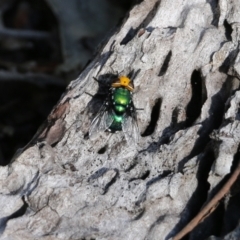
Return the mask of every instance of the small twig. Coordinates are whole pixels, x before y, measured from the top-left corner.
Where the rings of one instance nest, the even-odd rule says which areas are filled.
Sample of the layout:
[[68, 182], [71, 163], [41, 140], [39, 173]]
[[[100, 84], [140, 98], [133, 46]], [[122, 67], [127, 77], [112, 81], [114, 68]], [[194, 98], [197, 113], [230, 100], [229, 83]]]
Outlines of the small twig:
[[10, 37], [22, 39], [38, 39], [36, 40], [45, 39], [49, 39], [51, 36], [52, 35], [47, 32], [42, 31], [24, 30], [18, 30], [3, 28], [1, 28], [0, 31], [0, 37]]
[[66, 82], [60, 78], [54, 77], [46, 74], [36, 73], [28, 73], [24, 74], [16, 72], [2, 71], [0, 71], [0, 81], [11, 81], [28, 82], [36, 85], [43, 86], [47, 85], [66, 86]]
[[179, 240], [191, 231], [201, 222], [209, 215], [214, 211], [219, 203], [219, 202], [230, 190], [230, 189], [234, 183], [237, 179], [240, 173], [240, 161], [237, 167], [229, 179], [226, 183], [220, 190], [204, 208], [198, 213], [196, 217], [189, 222], [179, 233], [172, 238], [172, 240]]

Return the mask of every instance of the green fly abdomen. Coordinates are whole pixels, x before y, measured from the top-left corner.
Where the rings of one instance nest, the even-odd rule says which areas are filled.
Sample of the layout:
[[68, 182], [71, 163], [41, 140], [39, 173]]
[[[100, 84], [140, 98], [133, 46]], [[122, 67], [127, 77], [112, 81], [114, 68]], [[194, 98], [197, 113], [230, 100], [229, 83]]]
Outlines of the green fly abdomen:
[[126, 89], [122, 88], [118, 88], [114, 90], [113, 95], [113, 101], [114, 105], [119, 106], [123, 106], [121, 107], [123, 108], [119, 107], [120, 112], [121, 111], [124, 111], [129, 104], [131, 100], [131, 96], [130, 92]]

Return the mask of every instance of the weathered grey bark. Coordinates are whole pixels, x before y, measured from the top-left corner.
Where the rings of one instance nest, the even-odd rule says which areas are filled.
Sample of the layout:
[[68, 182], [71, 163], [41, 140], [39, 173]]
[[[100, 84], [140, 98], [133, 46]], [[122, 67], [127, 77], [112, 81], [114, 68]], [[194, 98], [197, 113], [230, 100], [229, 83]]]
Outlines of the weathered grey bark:
[[[64, 95], [49, 117], [46, 127], [42, 129], [32, 142], [15, 160], [10, 166], [0, 167], [0, 208], [2, 239], [170, 239], [198, 212], [207, 199], [211, 197], [223, 184], [239, 157], [238, 151], [240, 138], [239, 111], [240, 96], [239, 87], [240, 68], [239, 53], [240, 2], [236, 0], [230, 2], [226, 0], [212, 1], [195, 0], [191, 1], [146, 0], [134, 7], [120, 30], [113, 35], [97, 57], [88, 66], [76, 80], [72, 82]], [[90, 123], [99, 106], [100, 100], [88, 96], [85, 92], [95, 95], [99, 87], [92, 77], [100, 77], [109, 72], [126, 74], [133, 69], [141, 69], [134, 82], [135, 86], [134, 104], [145, 111], [138, 111], [138, 125], [142, 134], [137, 147], [127, 144], [121, 132], [111, 135], [103, 133], [91, 140], [84, 137], [88, 131]], [[211, 235], [226, 237], [223, 239], [239, 239], [239, 188], [235, 187], [233, 195], [228, 197], [219, 208], [190, 234], [190, 239], [205, 239]], [[91, 111], [87, 110], [90, 102]]]

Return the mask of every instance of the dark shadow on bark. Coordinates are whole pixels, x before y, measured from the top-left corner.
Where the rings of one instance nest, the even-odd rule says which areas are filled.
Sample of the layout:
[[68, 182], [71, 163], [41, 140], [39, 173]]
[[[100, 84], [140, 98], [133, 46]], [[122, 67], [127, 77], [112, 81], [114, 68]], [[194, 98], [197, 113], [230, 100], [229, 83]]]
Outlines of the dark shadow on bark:
[[15, 212], [9, 216], [1, 218], [0, 221], [0, 236], [1, 236], [5, 229], [8, 221], [12, 219], [20, 217], [24, 215], [28, 207], [28, 204], [25, 202], [24, 197], [22, 197], [23, 205]]
[[239, 52], [239, 47], [236, 48], [230, 52], [228, 56], [225, 59], [223, 63], [219, 68], [219, 71], [224, 73], [228, 73], [229, 69], [233, 64], [235, 61]]
[[148, 187], [153, 184], [162, 179], [166, 177], [172, 173], [173, 172], [169, 170], [165, 170], [167, 171], [164, 171], [159, 175], [149, 180], [146, 185]]
[[231, 35], [233, 31], [232, 27], [231, 26], [225, 18], [224, 23], [225, 31], [225, 35], [228, 41], [232, 41], [232, 39]]
[[143, 20], [139, 26], [134, 29], [135, 28], [130, 28], [130, 29], [126, 35], [122, 40], [120, 44], [121, 45], [125, 45], [132, 40], [141, 28], [145, 28], [151, 21], [154, 17], [158, 9], [160, 2], [161, 1], [157, 1], [154, 6], [149, 12], [145, 19]]
[[172, 52], [171, 50], [170, 50], [165, 58], [165, 59], [162, 65], [159, 73], [158, 76], [162, 76], [165, 75], [166, 72], [168, 68], [170, 60], [171, 60]]
[[213, 15], [213, 19], [211, 24], [216, 27], [218, 27], [218, 25], [220, 14], [219, 0], [207, 0], [207, 1], [211, 7], [211, 8]]

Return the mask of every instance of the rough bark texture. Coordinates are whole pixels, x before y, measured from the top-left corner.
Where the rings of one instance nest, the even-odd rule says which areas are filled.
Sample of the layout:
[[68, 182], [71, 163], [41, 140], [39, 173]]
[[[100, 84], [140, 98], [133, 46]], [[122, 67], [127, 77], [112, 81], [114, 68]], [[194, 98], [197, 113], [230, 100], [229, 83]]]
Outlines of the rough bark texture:
[[[134, 7], [118, 32], [113, 35], [101, 51], [76, 80], [71, 83], [62, 98], [49, 117], [45, 125], [23, 151], [17, 155], [11, 165], [0, 168], [0, 209], [1, 239], [170, 239], [199, 211], [205, 202], [219, 190], [231, 173], [239, 158], [240, 126], [239, 106], [240, 102], [239, 82], [240, 72], [239, 50], [240, 6], [239, 0], [228, 1], [224, 0], [160, 1], [148, 0], [142, 2]], [[133, 99], [136, 107], [145, 109], [138, 112], [137, 118], [141, 136], [137, 147], [126, 142], [121, 131], [115, 134], [101, 133], [91, 140], [86, 137], [91, 122], [103, 101], [99, 96], [99, 86], [93, 77], [105, 80], [104, 76], [109, 73], [126, 74], [133, 70], [141, 70], [134, 81], [135, 91]], [[240, 239], [238, 220], [240, 215], [239, 188], [236, 184], [232, 192], [216, 210], [189, 235], [189, 239], [224, 239]], [[84, 92], [92, 94], [93, 98]]]

